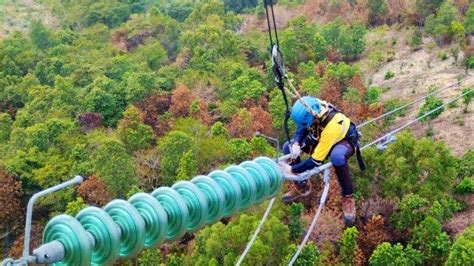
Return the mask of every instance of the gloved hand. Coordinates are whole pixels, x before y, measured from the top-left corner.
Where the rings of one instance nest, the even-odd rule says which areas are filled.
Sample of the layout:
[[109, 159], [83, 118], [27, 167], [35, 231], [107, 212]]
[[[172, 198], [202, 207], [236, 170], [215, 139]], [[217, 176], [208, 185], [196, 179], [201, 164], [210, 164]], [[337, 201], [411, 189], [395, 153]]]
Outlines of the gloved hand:
[[290, 157], [291, 159], [295, 159], [299, 157], [301, 153], [301, 148], [298, 142], [293, 143], [290, 147]]
[[288, 164], [284, 162], [279, 162], [278, 165], [280, 169], [281, 173], [282, 171], [283, 176], [295, 176], [295, 175], [292, 171], [292, 167]]

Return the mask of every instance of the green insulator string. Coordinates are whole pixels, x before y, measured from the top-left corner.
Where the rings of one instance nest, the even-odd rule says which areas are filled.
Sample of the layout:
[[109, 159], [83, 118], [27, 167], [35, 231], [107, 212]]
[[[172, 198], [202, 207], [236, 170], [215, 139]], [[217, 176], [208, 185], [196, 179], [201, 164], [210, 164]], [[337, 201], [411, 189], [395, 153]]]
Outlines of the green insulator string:
[[145, 193], [137, 193], [131, 197], [128, 201], [135, 207], [141, 216], [144, 220], [145, 224], [145, 231], [144, 248], [151, 248], [163, 243], [165, 241], [168, 228], [168, 218], [167, 214], [161, 204], [154, 197], [149, 194]]
[[128, 202], [124, 200], [118, 199], [112, 201], [105, 206], [104, 210], [110, 215], [121, 231], [119, 256], [122, 258], [128, 258], [136, 256], [144, 248], [145, 226], [145, 222], [136, 209]]
[[219, 220], [223, 217], [225, 202], [225, 198], [224, 191], [218, 184], [218, 183], [211, 178], [207, 176], [197, 176], [192, 179], [191, 182], [197, 185], [200, 189], [206, 196], [208, 207], [207, 224], [213, 224]]
[[56, 240], [62, 243], [65, 250], [65, 256], [61, 261], [53, 265], [71, 265], [86, 266], [91, 264], [91, 244], [86, 231], [82, 225], [74, 218], [68, 215], [63, 214], [53, 217], [48, 223], [45, 228], [43, 236], [43, 242], [46, 243]]
[[113, 263], [119, 256], [120, 244], [120, 232], [117, 227], [117, 226], [113, 220], [103, 209], [95, 207], [87, 207], [79, 212], [76, 216], [76, 218], [88, 233], [89, 232], [94, 239], [95, 244], [92, 250], [92, 254], [91, 265], [108, 265]]
[[240, 204], [242, 196], [241, 195], [241, 191], [240, 187], [238, 183], [231, 175], [224, 171], [220, 170], [216, 170], [211, 172], [208, 176], [215, 180], [221, 187], [224, 191], [225, 199], [224, 213], [224, 217], [228, 217], [235, 213], [240, 208]]
[[152, 192], [151, 195], [156, 198], [163, 207], [168, 217], [168, 230], [166, 240], [174, 240], [184, 235], [186, 231], [186, 225], [189, 215], [187, 207], [184, 201], [180, 195], [174, 190], [168, 187], [160, 187]]
[[46, 226], [42, 241], [46, 243], [56, 240], [64, 246], [64, 258], [55, 265], [110, 265], [119, 258], [127, 258], [134, 257], [145, 248], [152, 248], [166, 241], [172, 241], [180, 238], [187, 232], [195, 232], [208, 224], [212, 224], [224, 217], [229, 217], [237, 212], [275, 196], [282, 186], [283, 178], [276, 163], [272, 159], [260, 156], [252, 161], [243, 162], [238, 166], [230, 166], [223, 170], [215, 170], [207, 176], [197, 176], [188, 181], [179, 181], [171, 187], [159, 187], [151, 193], [137, 193], [128, 200], [114, 200], [107, 204], [103, 209], [95, 207], [88, 207], [80, 211], [75, 218], [67, 215], [59, 215], [50, 220]]
[[242, 162], [239, 166], [247, 170], [254, 180], [256, 185], [256, 197], [254, 205], [263, 202], [268, 196], [270, 187], [267, 185], [270, 184], [270, 180], [268, 175], [262, 167], [257, 163], [251, 161]]
[[256, 188], [256, 184], [255, 179], [251, 177], [247, 170], [241, 167], [237, 166], [230, 166], [224, 170], [236, 179], [235, 180], [239, 183], [242, 193], [242, 197], [240, 206], [240, 210], [244, 210], [250, 206], [255, 202], [257, 189]]
[[178, 192], [183, 198], [188, 208], [189, 212], [187, 227], [187, 232], [193, 232], [199, 229], [206, 224], [207, 220], [208, 206], [208, 202], [204, 193], [194, 183], [187, 181], [180, 181], [171, 187]]

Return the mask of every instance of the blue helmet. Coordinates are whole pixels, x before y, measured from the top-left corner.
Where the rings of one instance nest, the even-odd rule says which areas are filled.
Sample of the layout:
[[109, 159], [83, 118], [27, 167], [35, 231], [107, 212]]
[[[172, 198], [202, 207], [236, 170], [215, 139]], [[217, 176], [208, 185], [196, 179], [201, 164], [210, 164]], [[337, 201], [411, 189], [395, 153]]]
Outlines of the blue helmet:
[[312, 110], [317, 114], [321, 112], [321, 106], [318, 99], [314, 97], [309, 96], [305, 96], [295, 102], [292, 108], [291, 112], [291, 116], [293, 120], [294, 120], [298, 127], [303, 127], [307, 128], [311, 126], [315, 118], [313, 115], [301, 101], [304, 101], [307, 106], [311, 107]]

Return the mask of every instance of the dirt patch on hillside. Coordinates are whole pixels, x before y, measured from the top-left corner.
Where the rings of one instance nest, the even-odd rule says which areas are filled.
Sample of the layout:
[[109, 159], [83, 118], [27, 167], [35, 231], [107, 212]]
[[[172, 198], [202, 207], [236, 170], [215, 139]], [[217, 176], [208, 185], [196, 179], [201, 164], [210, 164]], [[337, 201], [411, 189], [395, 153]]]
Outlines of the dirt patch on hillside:
[[[382, 97], [383, 101], [394, 99], [399, 99], [411, 101], [427, 94], [431, 86], [443, 88], [456, 83], [460, 80], [466, 78], [460, 85], [456, 85], [442, 92], [437, 96], [445, 101], [461, 93], [462, 89], [466, 87], [474, 87], [474, 73], [466, 70], [462, 64], [463, 58], [463, 53], [459, 52], [457, 61], [451, 52], [454, 47], [448, 47], [440, 48], [436, 47], [430, 38], [424, 38], [424, 44], [422, 50], [414, 51], [407, 45], [405, 40], [406, 32], [401, 32], [390, 29], [384, 38], [391, 40], [396, 37], [398, 41], [392, 49], [391, 61], [379, 65], [373, 73], [367, 69], [366, 76], [370, 78], [373, 86], [377, 86], [387, 89]], [[474, 149], [474, 142], [469, 140], [474, 133], [474, 120], [472, 103], [465, 112], [464, 105], [460, 99], [454, 108], [448, 108], [437, 118], [429, 122], [415, 124], [411, 127], [416, 136], [422, 137], [426, 136], [429, 128], [431, 137], [436, 140], [443, 140], [452, 150], [455, 155], [461, 155], [469, 149]], [[421, 101], [410, 108], [407, 115], [398, 119], [394, 125], [401, 125], [416, 117], [418, 111], [425, 101]], [[389, 71], [394, 73], [394, 78], [386, 79], [386, 75]], [[447, 58], [443, 58], [444, 53]]]
[[[348, 23], [354, 23], [359, 22], [365, 24], [368, 20], [369, 11], [367, 7], [367, 0], [350, 1], [344, 0], [307, 0], [302, 4], [294, 6], [274, 5], [275, 16], [278, 28], [284, 28], [291, 19], [301, 16], [305, 16], [309, 21], [323, 24], [331, 21], [338, 17]], [[387, 15], [386, 22], [393, 23], [401, 19], [414, 10], [415, 2], [410, 0], [388, 0], [389, 9]], [[265, 14], [263, 13], [260, 17], [253, 14], [247, 14], [243, 15], [244, 21], [241, 30], [243, 33], [253, 30], [265, 30], [267, 27]]]
[[458, 234], [463, 232], [464, 229], [468, 227], [472, 224], [474, 224], [474, 195], [469, 195], [467, 196], [463, 196], [461, 200], [467, 203], [468, 206], [466, 210], [455, 214], [453, 218], [443, 225], [443, 228], [452, 236], [458, 235]]
[[60, 22], [53, 16], [51, 11], [48, 7], [33, 0], [20, 0], [14, 1], [6, 0], [2, 1], [0, 0], [0, 38], [4, 37], [16, 31], [25, 32], [28, 30], [32, 21], [39, 20], [48, 27], [58, 27]]

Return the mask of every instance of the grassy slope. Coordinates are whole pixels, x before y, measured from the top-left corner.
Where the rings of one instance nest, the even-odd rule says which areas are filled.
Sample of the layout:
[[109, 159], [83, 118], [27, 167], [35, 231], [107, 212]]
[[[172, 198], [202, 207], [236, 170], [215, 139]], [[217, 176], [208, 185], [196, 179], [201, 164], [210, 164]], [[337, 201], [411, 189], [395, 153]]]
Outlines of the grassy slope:
[[34, 0], [0, 0], [0, 37], [5, 36], [15, 31], [19, 31], [23, 32], [27, 30], [31, 22], [36, 19], [41, 20], [46, 25], [52, 27], [56, 27], [58, 23], [55, 17], [52, 16], [51, 12], [48, 8]]

